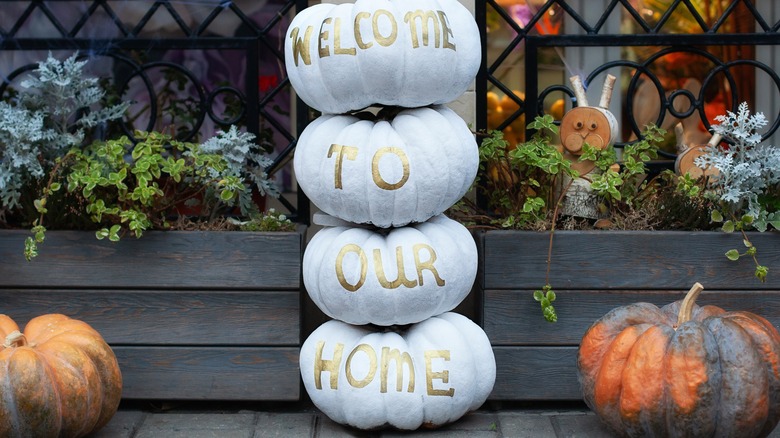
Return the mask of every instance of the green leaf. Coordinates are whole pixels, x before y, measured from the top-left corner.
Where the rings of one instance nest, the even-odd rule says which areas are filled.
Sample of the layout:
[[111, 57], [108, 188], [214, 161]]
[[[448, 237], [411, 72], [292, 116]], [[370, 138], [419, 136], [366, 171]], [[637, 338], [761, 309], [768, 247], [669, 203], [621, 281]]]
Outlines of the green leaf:
[[723, 232], [730, 233], [734, 232], [735, 228], [735, 224], [730, 220], [724, 223], [721, 228]]
[[544, 308], [543, 311], [544, 318], [549, 322], [553, 322], [551, 323], [557, 322], [557, 315], [555, 310], [553, 306], [551, 305]]
[[119, 234], [118, 234], [121, 228], [121, 225], [117, 224], [115, 224], [110, 228], [109, 233], [109, 240], [113, 242], [116, 242], [120, 240]]
[[711, 213], [711, 221], [717, 223], [723, 222], [724, 219], [721, 213], [717, 210], [713, 210]]
[[759, 279], [761, 282], [765, 282], [767, 274], [768, 274], [768, 269], [766, 266], [758, 265], [756, 268], [755, 273], [755, 277]]
[[50, 191], [53, 192], [59, 191], [61, 188], [61, 183], [55, 182], [50, 185]]
[[546, 299], [550, 302], [551, 302], [555, 301], [556, 297], [556, 295], [554, 291], [550, 290], [548, 290], [546, 294]]
[[736, 249], [728, 250], [725, 254], [728, 259], [732, 261], [736, 261], [740, 258], [740, 254], [739, 253]]
[[231, 200], [235, 196], [235, 192], [231, 190], [223, 190], [220, 194], [220, 199], [223, 201], [227, 201]]
[[33, 201], [34, 206], [37, 212], [43, 214], [47, 213], [47, 209], [45, 208], [46, 204], [46, 198], [40, 198], [42, 199], [37, 199]]
[[25, 259], [29, 262], [34, 258], [38, 256], [37, 245], [33, 238], [27, 237], [25, 240], [25, 246], [24, 253]]
[[542, 291], [538, 290], [536, 290], [533, 295], [535, 300], [539, 302], [541, 302], [543, 298], [544, 300], [544, 295]]

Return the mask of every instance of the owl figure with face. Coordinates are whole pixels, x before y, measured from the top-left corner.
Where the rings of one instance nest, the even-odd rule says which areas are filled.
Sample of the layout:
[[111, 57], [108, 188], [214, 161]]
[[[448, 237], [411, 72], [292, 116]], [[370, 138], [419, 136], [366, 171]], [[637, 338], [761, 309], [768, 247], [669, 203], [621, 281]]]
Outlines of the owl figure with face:
[[616, 77], [608, 74], [602, 90], [599, 106], [589, 106], [584, 87], [579, 76], [574, 76], [570, 78], [577, 101], [577, 106], [566, 113], [562, 118], [559, 131], [564, 157], [570, 161], [572, 169], [577, 170], [581, 177], [576, 180], [570, 185], [566, 181], [564, 185], [569, 187], [564, 197], [562, 205], [564, 214], [568, 215], [595, 219], [599, 217], [597, 197], [590, 187], [590, 181], [586, 174], [593, 172], [596, 167], [594, 161], [581, 159], [585, 144], [597, 149], [602, 150], [612, 145], [618, 136], [618, 126], [616, 118], [608, 109], [609, 104]]

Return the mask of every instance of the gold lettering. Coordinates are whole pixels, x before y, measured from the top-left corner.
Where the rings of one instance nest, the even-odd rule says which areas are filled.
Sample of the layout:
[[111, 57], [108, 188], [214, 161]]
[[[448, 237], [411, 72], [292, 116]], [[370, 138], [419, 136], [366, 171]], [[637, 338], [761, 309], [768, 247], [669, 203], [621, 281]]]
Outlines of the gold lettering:
[[315, 387], [322, 390], [321, 374], [326, 371], [330, 373], [330, 387], [335, 390], [338, 389], [338, 380], [339, 368], [341, 361], [344, 345], [340, 343], [337, 343], [331, 360], [323, 360], [322, 357], [324, 346], [324, 341], [318, 341], [316, 347], [315, 356], [314, 371]]
[[[436, 260], [437, 256], [433, 248], [426, 244], [414, 244], [413, 249], [414, 259], [417, 272], [419, 285], [423, 287], [423, 270], [426, 269], [430, 270], [434, 277], [438, 286], [444, 286], [445, 282], [439, 275], [433, 264]], [[424, 249], [427, 250], [429, 254], [429, 259], [425, 262], [421, 262], [419, 252]]]
[[362, 19], [370, 18], [370, 13], [363, 11], [356, 14], [354, 22], [354, 34], [355, 40], [359, 48], [366, 49], [370, 48], [373, 44], [373, 42], [369, 42], [367, 43], [363, 41], [362, 36], [360, 32], [360, 26], [359, 21]]
[[[351, 352], [346, 361], [345, 369], [347, 380], [351, 386], [358, 388], [362, 388], [368, 385], [373, 379], [375, 375], [377, 367], [377, 358], [374, 350], [369, 344], [360, 344]], [[352, 374], [351, 367], [351, 362], [354, 356], [358, 351], [362, 351], [368, 356], [369, 362], [369, 371], [363, 380], [356, 380]]]
[[[389, 46], [395, 42], [398, 36], [397, 23], [391, 12], [383, 9], [378, 9], [374, 14], [372, 20], [372, 27], [375, 40], [381, 45], [386, 47]], [[379, 17], [383, 15], [389, 19], [391, 26], [391, 33], [387, 36], [383, 36], [380, 32], [378, 24]]]
[[336, 17], [334, 28], [334, 53], [337, 55], [356, 55], [356, 48], [341, 48], [341, 19]]
[[441, 22], [443, 38], [443, 43], [444, 41], [443, 48], [449, 49], [456, 50], [456, 45], [450, 42], [450, 37], [454, 37], [452, 31], [448, 24], [448, 20], [445, 13], [442, 11], [437, 11]]
[[381, 370], [380, 376], [381, 382], [381, 393], [387, 393], [389, 361], [395, 361], [396, 367], [396, 391], [400, 393], [403, 389], [403, 365], [407, 364], [409, 372], [409, 380], [407, 392], [414, 393], [415, 380], [414, 365], [411, 357], [408, 352], [401, 353], [398, 349], [391, 349], [388, 347], [382, 347]]
[[292, 30], [290, 36], [293, 42], [292, 46], [294, 63], [296, 67], [299, 65], [299, 55], [306, 66], [311, 64], [310, 49], [310, 45], [311, 35], [313, 30], [313, 26], [307, 26], [303, 39], [298, 38], [300, 29], [297, 27]]
[[318, 45], [319, 57], [322, 58], [326, 57], [330, 55], [329, 49], [328, 45], [323, 47], [323, 40], [329, 39], [329, 33], [327, 30], [323, 30], [324, 26], [328, 25], [332, 22], [332, 18], [328, 17], [323, 21], [319, 36]]
[[[361, 247], [355, 244], [347, 244], [339, 252], [336, 259], [336, 266], [335, 266], [337, 278], [342, 287], [348, 291], [353, 292], [357, 291], [364, 283], [366, 279], [368, 261], [364, 251]], [[347, 281], [343, 271], [343, 261], [346, 255], [351, 252], [354, 252], [358, 254], [360, 265], [360, 276], [357, 282], [353, 285]]]
[[431, 396], [445, 396], [454, 397], [455, 388], [449, 388], [446, 390], [433, 388], [433, 379], [441, 380], [444, 383], [448, 383], [449, 379], [449, 371], [447, 370], [436, 372], [432, 372], [432, 359], [444, 359], [446, 362], [450, 360], [450, 350], [427, 350], [424, 352], [424, 356], [426, 371], [426, 376], [427, 394]]
[[[382, 147], [374, 155], [372, 159], [372, 176], [373, 180], [378, 187], [385, 190], [396, 190], [403, 186], [408, 181], [410, 174], [410, 167], [408, 157], [402, 149], [394, 147]], [[389, 153], [391, 153], [397, 156], [400, 160], [402, 164], [402, 178], [397, 182], [392, 184], [385, 181], [382, 177], [379, 170], [379, 164], [382, 157]]]
[[423, 45], [428, 47], [429, 41], [429, 22], [433, 22], [436, 48], [440, 47], [441, 42], [440, 33], [440, 25], [435, 12], [431, 11], [417, 10], [413, 12], [412, 11], [405, 13], [404, 22], [409, 24], [413, 48], [418, 48], [420, 47], [416, 20], [419, 19], [421, 27]]
[[387, 289], [395, 289], [402, 285], [411, 288], [416, 286], [417, 284], [414, 280], [410, 280], [405, 277], [405, 270], [403, 260], [403, 254], [402, 247], [399, 245], [396, 249], [396, 260], [398, 275], [396, 280], [389, 282], [386, 277], [383, 266], [381, 252], [378, 248], [373, 250], [374, 266], [377, 278], [381, 286]]
[[333, 144], [329, 148], [327, 157], [331, 158], [335, 152], [336, 156], [335, 173], [334, 177], [335, 187], [337, 189], [342, 189], [342, 167], [343, 159], [345, 158], [351, 161], [357, 160], [358, 148], [356, 147]]

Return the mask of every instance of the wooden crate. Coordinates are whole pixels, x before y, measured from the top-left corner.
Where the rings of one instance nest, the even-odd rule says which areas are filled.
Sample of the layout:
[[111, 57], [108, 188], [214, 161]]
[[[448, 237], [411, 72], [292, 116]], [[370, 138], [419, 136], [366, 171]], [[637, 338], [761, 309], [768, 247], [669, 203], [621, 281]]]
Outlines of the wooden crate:
[[0, 311], [14, 318], [21, 326], [34, 316], [47, 313], [62, 313], [90, 324], [103, 335], [117, 356], [124, 380], [123, 399], [192, 400], [299, 400], [300, 380], [298, 362], [301, 320], [300, 303], [302, 246], [305, 229], [297, 232], [263, 233], [245, 232], [148, 232], [140, 240], [128, 236], [118, 243], [96, 241], [92, 232], [49, 231], [38, 258], [26, 263], [22, 254], [25, 231], [1, 231], [0, 239]]
[[554, 304], [558, 314], [558, 323], [548, 323], [542, 318], [540, 304], [533, 300], [533, 291], [544, 286], [549, 238], [547, 233], [508, 231], [488, 231], [475, 234], [481, 256], [477, 283], [481, 322], [494, 347], [497, 365], [497, 381], [490, 400], [581, 400], [576, 371], [577, 348], [584, 333], [590, 325], [612, 308], [635, 302], [646, 301], [660, 306], [682, 298], [696, 280], [706, 286], [697, 303], [718, 305], [728, 310], [748, 310], [762, 315], [780, 328], [780, 232], [752, 233], [751, 238], [758, 250], [759, 261], [770, 268], [766, 284], [753, 277], [753, 261], [746, 258], [732, 263], [723, 254], [729, 249], [742, 247], [741, 236], [719, 232], [661, 232], [558, 231], [554, 238], [550, 281], [558, 296]]

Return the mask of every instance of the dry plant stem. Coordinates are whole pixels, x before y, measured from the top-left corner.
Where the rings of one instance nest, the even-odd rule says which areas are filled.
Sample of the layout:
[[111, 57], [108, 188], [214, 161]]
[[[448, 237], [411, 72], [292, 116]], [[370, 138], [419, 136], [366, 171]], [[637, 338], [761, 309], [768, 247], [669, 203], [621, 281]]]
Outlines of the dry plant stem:
[[677, 324], [673, 327], [676, 329], [686, 322], [691, 320], [694, 305], [697, 298], [704, 288], [700, 283], [696, 282], [689, 291], [684, 298], [678, 313]]
[[565, 195], [576, 179], [572, 178], [567, 185], [562, 191], [555, 204], [551, 225], [550, 232], [548, 248], [548, 253], [546, 263], [546, 267], [545, 284], [550, 284], [550, 276], [551, 264], [553, 241], [556, 223], [560, 205]]
[[[71, 156], [70, 154], [66, 154], [61, 160], [57, 161], [54, 167], [50, 173], [49, 178], [47, 182], [46, 188], [44, 191], [45, 195], [44, 199], [48, 198], [52, 184], [54, 183], [55, 177], [58, 173], [62, 163], [69, 159]], [[38, 224], [42, 226], [44, 221], [45, 213], [41, 212], [39, 215]]]

